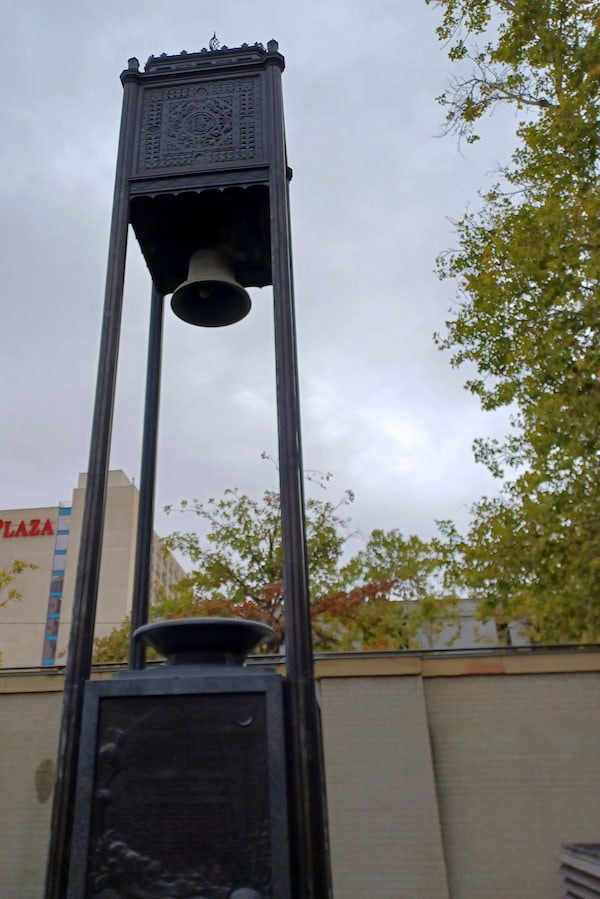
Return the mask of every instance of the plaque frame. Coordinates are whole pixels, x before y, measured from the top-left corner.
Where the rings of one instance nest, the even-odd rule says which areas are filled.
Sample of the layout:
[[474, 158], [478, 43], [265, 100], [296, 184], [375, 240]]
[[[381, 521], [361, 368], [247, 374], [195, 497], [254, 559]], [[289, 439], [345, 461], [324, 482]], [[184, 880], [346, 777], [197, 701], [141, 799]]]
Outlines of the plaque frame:
[[[247, 694], [263, 694], [265, 706], [265, 735], [266, 777], [269, 801], [272, 890], [263, 899], [287, 899], [291, 896], [289, 850], [286, 770], [284, 747], [284, 732], [282, 679], [274, 670], [265, 669], [239, 668], [233, 671], [203, 673], [196, 667], [178, 668], [176, 672], [168, 669], [148, 669], [142, 672], [124, 672], [111, 681], [88, 681], [85, 690], [81, 750], [77, 779], [77, 791], [67, 899], [92, 899], [86, 884], [90, 853], [90, 840], [98, 759], [98, 738], [100, 706], [103, 700], [114, 698], [162, 697], [181, 696], [243, 696]], [[232, 883], [232, 889], [244, 885]]]

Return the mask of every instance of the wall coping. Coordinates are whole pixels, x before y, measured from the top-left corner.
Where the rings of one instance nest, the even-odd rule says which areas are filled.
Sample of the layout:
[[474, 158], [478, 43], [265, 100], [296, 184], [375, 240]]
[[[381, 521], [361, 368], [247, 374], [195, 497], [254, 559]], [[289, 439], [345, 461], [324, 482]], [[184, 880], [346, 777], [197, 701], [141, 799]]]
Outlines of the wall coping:
[[[315, 658], [315, 674], [318, 679], [345, 677], [376, 677], [419, 676], [424, 678], [474, 676], [579, 673], [600, 671], [600, 645], [555, 649], [540, 648], [433, 652], [397, 652], [318, 654]], [[46, 668], [35, 669], [0, 669], [0, 694], [62, 692], [64, 685], [64, 667]], [[93, 667], [92, 680], [109, 680], [114, 671], [122, 669], [125, 665], [99, 665]], [[282, 656], [252, 658], [250, 665], [269, 665], [284, 675], [285, 667]]]

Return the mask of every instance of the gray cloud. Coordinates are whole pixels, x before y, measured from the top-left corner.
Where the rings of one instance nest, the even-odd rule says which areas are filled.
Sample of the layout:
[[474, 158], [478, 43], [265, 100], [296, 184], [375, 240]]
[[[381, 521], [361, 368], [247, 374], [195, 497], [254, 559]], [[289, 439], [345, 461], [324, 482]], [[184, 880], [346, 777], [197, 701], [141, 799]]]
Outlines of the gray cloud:
[[[454, 517], [464, 523], [469, 503], [496, 485], [471, 459], [473, 437], [506, 430], [506, 415], [484, 416], [462, 386], [464, 375], [453, 371], [431, 341], [432, 331], [441, 328], [452, 298], [452, 286], [438, 283], [433, 272], [435, 255], [453, 243], [450, 217], [458, 216], [511, 146], [509, 119], [501, 116], [486, 126], [485, 141], [460, 155], [452, 138], [437, 138], [443, 113], [433, 98], [443, 90], [450, 66], [435, 40], [436, 12], [417, 3], [401, 8], [388, 0], [289, 4], [227, 0], [199, 5], [190, 0], [89, 4], [20, 0], [7, 10], [0, 46], [5, 92], [0, 190], [3, 210], [0, 240], [3, 280], [3, 303], [0, 342], [4, 372], [4, 434], [0, 462], [5, 507], [47, 504], [69, 497], [77, 472], [86, 468], [97, 357], [121, 95], [118, 76], [129, 56], [200, 49], [215, 31], [229, 46], [277, 37], [288, 64], [284, 77], [289, 157], [293, 167], [292, 202], [305, 464], [335, 473], [334, 493], [348, 487], [356, 491], [355, 523], [365, 533], [377, 525], [430, 534], [434, 518]], [[217, 494], [228, 485], [255, 492], [274, 483], [274, 468], [260, 459], [261, 450], [276, 455], [275, 396], [270, 290], [253, 291], [253, 314], [235, 327], [214, 332], [190, 328], [166, 313], [158, 503]], [[149, 292], [144, 264], [131, 238], [111, 464], [138, 478]], [[172, 525], [158, 515], [163, 532]]]

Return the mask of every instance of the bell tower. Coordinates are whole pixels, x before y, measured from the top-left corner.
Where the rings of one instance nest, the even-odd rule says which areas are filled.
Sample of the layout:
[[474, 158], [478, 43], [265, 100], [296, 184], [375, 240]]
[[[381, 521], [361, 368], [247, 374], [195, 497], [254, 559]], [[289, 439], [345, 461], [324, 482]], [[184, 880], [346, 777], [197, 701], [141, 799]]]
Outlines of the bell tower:
[[[90, 675], [114, 401], [128, 229], [131, 224], [148, 267], [152, 288], [136, 564], [132, 617], [133, 630], [145, 627], [148, 615], [149, 573], [158, 419], [163, 299], [169, 293], [174, 314], [198, 328], [234, 325], [251, 311], [247, 288], [272, 285], [275, 346], [286, 639], [286, 674], [283, 686], [285, 737], [279, 748], [286, 760], [292, 899], [327, 899], [331, 896], [321, 730], [315, 691], [307, 567], [300, 420], [288, 190], [292, 170], [287, 166], [281, 78], [285, 63], [276, 41], [230, 49], [213, 40], [207, 51], [150, 57], [143, 71], [134, 57], [122, 74], [123, 102], [107, 269], [104, 311], [86, 493], [67, 668], [45, 899], [65, 899], [72, 853], [77, 767], [80, 756], [84, 692]], [[145, 669], [145, 652], [139, 640], [131, 640], [130, 671]]]
[[[162, 294], [175, 293], [174, 307], [180, 308], [182, 291], [188, 297], [190, 282], [214, 283], [214, 266], [227, 268], [224, 283], [261, 287], [272, 283], [270, 216], [270, 200], [276, 155], [273, 110], [278, 104], [277, 89], [284, 63], [273, 40], [266, 51], [259, 45], [148, 59], [144, 72], [125, 72], [122, 78], [127, 85], [132, 79], [136, 85], [135, 134], [130, 163], [129, 191], [131, 221], [154, 282]], [[228, 303], [229, 289], [206, 288], [203, 302]], [[212, 324], [229, 324], [216, 321], [217, 315], [206, 313]], [[231, 291], [241, 297], [242, 291], [232, 286]], [[210, 269], [205, 278], [202, 269], [205, 264]]]

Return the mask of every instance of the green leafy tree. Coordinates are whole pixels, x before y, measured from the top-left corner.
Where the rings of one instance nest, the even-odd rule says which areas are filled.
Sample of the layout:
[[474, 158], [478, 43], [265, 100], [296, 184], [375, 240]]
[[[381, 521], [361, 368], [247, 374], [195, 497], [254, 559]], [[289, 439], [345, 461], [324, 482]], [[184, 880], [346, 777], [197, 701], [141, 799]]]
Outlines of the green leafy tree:
[[512, 430], [504, 441], [477, 441], [476, 454], [504, 484], [498, 499], [482, 501], [474, 506], [472, 527], [464, 543], [463, 584], [481, 598], [480, 614], [504, 622], [519, 619], [533, 639], [551, 642], [600, 639], [600, 617], [597, 600], [600, 588], [600, 472], [597, 434], [600, 421], [600, 237], [598, 227], [600, 197], [598, 181], [600, 69], [600, 3], [580, 0], [431, 0], [444, 14], [438, 33], [461, 72], [441, 99], [447, 108], [447, 128], [473, 142], [478, 121], [498, 104], [510, 104], [517, 110], [516, 147], [509, 164], [498, 173], [498, 181], [482, 197], [481, 208], [456, 221], [457, 248], [439, 258], [439, 275], [457, 281], [458, 301], [439, 346], [452, 352], [453, 365], [469, 364], [476, 372], [466, 384], [488, 411], [506, 406], [512, 411]]
[[[127, 661], [129, 654], [129, 649], [131, 633], [131, 619], [128, 615], [120, 626], [114, 629], [108, 634], [102, 637], [98, 637], [94, 640], [93, 661], [95, 663], [101, 664]], [[151, 658], [152, 649], [149, 649], [146, 657]], [[152, 611], [152, 617], [154, 617], [154, 608]], [[157, 617], [167, 617], [158, 615]]]
[[11, 601], [21, 601], [23, 597], [21, 592], [13, 585], [18, 576], [26, 570], [33, 570], [39, 568], [35, 564], [19, 560], [11, 562], [5, 569], [0, 570], [0, 608], [5, 608]]
[[[22, 600], [23, 596], [21, 592], [14, 584], [20, 574], [27, 570], [33, 570], [39, 568], [35, 564], [20, 560], [15, 560], [4, 569], [0, 570], [0, 608], [4, 608], [11, 602], [18, 602]], [[2, 654], [0, 651], [0, 665], [2, 662]]]
[[[414, 535], [405, 538], [396, 528], [389, 531], [377, 529], [372, 532], [365, 547], [352, 558], [344, 570], [344, 577], [352, 582], [367, 584], [377, 591], [370, 604], [358, 608], [357, 630], [364, 633], [364, 648], [386, 648], [378, 644], [391, 628], [398, 645], [408, 649], [433, 648], [438, 637], [450, 626], [457, 628], [454, 637], [449, 637], [448, 642], [452, 644], [458, 633], [458, 619], [459, 594], [455, 588], [456, 542], [443, 534], [444, 523], [438, 523], [442, 529], [439, 537], [427, 542]], [[372, 632], [370, 625], [378, 604], [382, 619], [388, 619], [388, 625]]]

